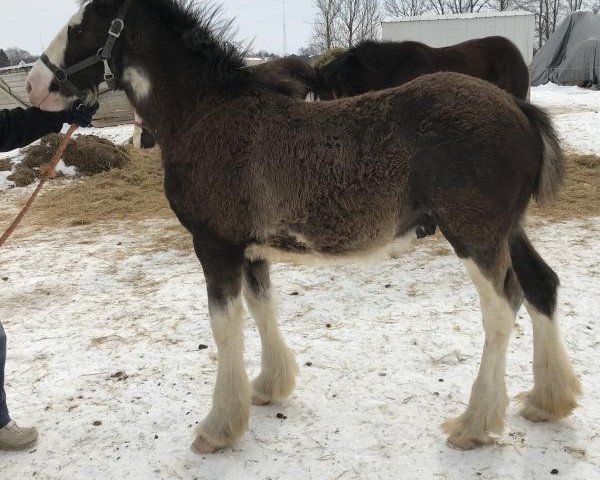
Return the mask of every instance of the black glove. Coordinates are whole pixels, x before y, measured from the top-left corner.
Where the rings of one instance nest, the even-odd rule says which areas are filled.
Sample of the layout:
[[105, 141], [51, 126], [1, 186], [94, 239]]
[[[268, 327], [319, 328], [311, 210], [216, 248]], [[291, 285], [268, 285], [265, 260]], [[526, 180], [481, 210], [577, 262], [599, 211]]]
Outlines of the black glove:
[[77, 101], [71, 106], [70, 110], [65, 112], [65, 123], [72, 124], [76, 124], [82, 127], [90, 127], [91, 125], [92, 118], [98, 109], [99, 105], [97, 102], [92, 105], [87, 105]]

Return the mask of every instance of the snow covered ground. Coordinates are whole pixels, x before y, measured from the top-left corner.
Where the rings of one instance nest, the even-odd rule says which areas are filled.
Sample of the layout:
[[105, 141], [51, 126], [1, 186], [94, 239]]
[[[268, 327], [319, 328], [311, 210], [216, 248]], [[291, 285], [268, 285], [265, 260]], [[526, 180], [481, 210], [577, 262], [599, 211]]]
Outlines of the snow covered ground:
[[[7, 393], [14, 418], [22, 424], [36, 424], [41, 434], [39, 444], [28, 452], [0, 453], [0, 480], [176, 479], [225, 480], [443, 479], [452, 480], [478, 479], [503, 480], [556, 478], [586, 480], [600, 479], [600, 369], [598, 365], [600, 292], [600, 217], [557, 224], [534, 224], [528, 229], [537, 248], [561, 276], [560, 319], [567, 344], [585, 391], [580, 406], [570, 418], [553, 424], [533, 424], [520, 418], [512, 401], [505, 431], [498, 445], [470, 452], [450, 450], [438, 425], [445, 419], [463, 412], [477, 369], [484, 339], [476, 293], [461, 264], [441, 240], [425, 239], [412, 254], [366, 266], [331, 266], [319, 268], [275, 265], [273, 277], [279, 296], [281, 327], [300, 364], [297, 390], [285, 404], [252, 408], [249, 432], [234, 447], [202, 458], [189, 451], [196, 425], [208, 411], [216, 370], [216, 352], [208, 323], [205, 287], [200, 267], [186, 236], [175, 249], [156, 222], [43, 231], [11, 240], [0, 253], [0, 316], [8, 335]], [[573, 114], [581, 127], [598, 99], [598, 93], [543, 86], [532, 91], [533, 101], [551, 108], [568, 142], [579, 132], [566, 130], [562, 117]], [[531, 323], [523, 309], [519, 315], [508, 354], [507, 381], [510, 397], [531, 387]], [[250, 318], [246, 328], [246, 359], [250, 376], [259, 373], [259, 337]], [[600, 153], [600, 135], [584, 137]]]
[[554, 121], [565, 147], [584, 153], [600, 154], [600, 91], [581, 88], [575, 86], [571, 87], [559, 86], [552, 84], [531, 88], [531, 102], [546, 108], [553, 114]]
[[[600, 220], [543, 226], [534, 230], [536, 245], [562, 277], [561, 316], [565, 337], [586, 392], [573, 417], [555, 424], [532, 424], [518, 417], [514, 403], [509, 410], [506, 432], [500, 445], [473, 452], [457, 452], [446, 447], [440, 422], [463, 411], [478, 365], [483, 338], [476, 292], [459, 261], [435, 241], [428, 241], [412, 255], [372, 265], [319, 268], [276, 266], [273, 279], [279, 290], [282, 330], [297, 355], [301, 370], [295, 394], [285, 404], [253, 408], [249, 433], [233, 448], [202, 458], [189, 451], [195, 425], [208, 410], [216, 366], [201, 268], [190, 250], [164, 250], [154, 244], [161, 235], [151, 222], [134, 232], [124, 225], [102, 234], [80, 229], [61, 234], [45, 233], [11, 242], [0, 254], [2, 299], [0, 315], [9, 337], [8, 394], [15, 418], [23, 424], [35, 423], [41, 431], [40, 443], [29, 453], [0, 453], [2, 479], [337, 479], [515, 479], [548, 478], [552, 469], [558, 469], [562, 478], [589, 480], [600, 477], [598, 338], [600, 262], [591, 252], [600, 252]], [[511, 397], [531, 386], [531, 327], [527, 315], [521, 311], [508, 356], [508, 389]], [[256, 376], [259, 368], [259, 340], [251, 320], [246, 327], [248, 372]]]

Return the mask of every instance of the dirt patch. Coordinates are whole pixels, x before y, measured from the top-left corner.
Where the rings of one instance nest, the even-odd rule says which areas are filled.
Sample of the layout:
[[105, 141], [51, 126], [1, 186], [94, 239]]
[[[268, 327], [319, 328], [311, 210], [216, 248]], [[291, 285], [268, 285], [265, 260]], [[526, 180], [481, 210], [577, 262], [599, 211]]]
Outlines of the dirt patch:
[[12, 170], [12, 166], [11, 162], [1, 159], [0, 160], [0, 171], [8, 171]]
[[530, 213], [554, 220], [566, 220], [574, 218], [594, 217], [600, 215], [600, 156], [571, 153], [566, 155], [567, 165], [566, 179], [557, 203], [551, 207], [543, 208], [533, 205]]

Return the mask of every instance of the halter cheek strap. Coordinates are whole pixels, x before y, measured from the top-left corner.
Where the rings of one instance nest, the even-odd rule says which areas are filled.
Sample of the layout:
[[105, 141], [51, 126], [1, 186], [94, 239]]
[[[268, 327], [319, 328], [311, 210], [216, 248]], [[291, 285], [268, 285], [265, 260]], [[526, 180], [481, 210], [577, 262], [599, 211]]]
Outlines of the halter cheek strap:
[[72, 66], [62, 69], [56, 66], [48, 57], [45, 53], [39, 58], [52, 72], [56, 81], [63, 86], [82, 101], [86, 100], [86, 96], [69, 78], [69, 76], [84, 70], [98, 63], [103, 63], [104, 67], [104, 79], [110, 90], [114, 90], [116, 86], [115, 76], [111, 68], [110, 62], [112, 58], [113, 50], [125, 27], [125, 18], [133, 0], [126, 0], [117, 17], [112, 21], [108, 32], [108, 36], [104, 46], [100, 48], [96, 54], [81, 61]]

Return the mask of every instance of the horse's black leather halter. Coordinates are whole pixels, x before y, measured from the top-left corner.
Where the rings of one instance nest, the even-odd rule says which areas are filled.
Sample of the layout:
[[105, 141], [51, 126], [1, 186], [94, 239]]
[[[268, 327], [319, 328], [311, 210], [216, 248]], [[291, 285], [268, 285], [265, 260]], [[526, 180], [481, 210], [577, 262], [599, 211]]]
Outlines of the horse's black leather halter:
[[45, 53], [39, 58], [52, 72], [56, 81], [63, 86], [82, 101], [86, 100], [86, 96], [68, 77], [98, 63], [104, 63], [104, 79], [110, 90], [114, 90], [116, 85], [115, 77], [110, 65], [111, 60], [114, 47], [122, 32], [125, 26], [125, 18], [133, 0], [126, 0], [117, 17], [112, 21], [104, 47], [100, 48], [96, 54], [67, 68], [60, 68], [53, 64]]

